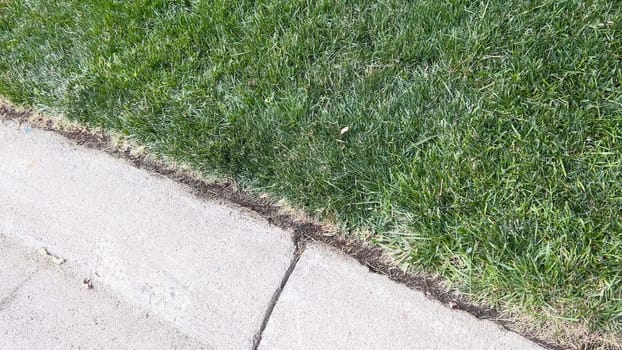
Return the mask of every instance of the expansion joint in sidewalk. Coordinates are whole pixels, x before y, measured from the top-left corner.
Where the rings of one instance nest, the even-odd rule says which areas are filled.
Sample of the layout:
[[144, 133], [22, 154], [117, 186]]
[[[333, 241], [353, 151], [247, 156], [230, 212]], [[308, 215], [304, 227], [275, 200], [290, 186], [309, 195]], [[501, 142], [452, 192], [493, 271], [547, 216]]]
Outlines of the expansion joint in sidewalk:
[[287, 270], [286, 271], [280, 284], [274, 293], [264, 315], [260, 328], [253, 338], [253, 343], [252, 350], [257, 350], [261, 341], [263, 333], [269, 321], [275, 307], [291, 275], [294, 271], [298, 262], [304, 251], [307, 242], [303, 239], [303, 235], [297, 229], [294, 235], [294, 245], [295, 247], [291, 261]]

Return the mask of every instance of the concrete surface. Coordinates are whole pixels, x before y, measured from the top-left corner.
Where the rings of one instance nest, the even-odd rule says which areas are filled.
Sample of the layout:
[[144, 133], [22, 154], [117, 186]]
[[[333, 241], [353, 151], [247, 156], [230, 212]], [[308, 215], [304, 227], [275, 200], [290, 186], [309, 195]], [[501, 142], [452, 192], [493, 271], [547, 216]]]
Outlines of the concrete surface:
[[196, 338], [217, 349], [250, 349], [271, 300], [292, 260], [293, 250], [292, 236], [242, 209], [197, 199], [188, 189], [166, 178], [149, 173], [99, 151], [86, 149], [52, 132], [47, 132], [12, 122], [0, 121], [0, 233], [34, 251], [45, 246], [50, 253], [63, 258], [81, 274], [92, 278], [96, 288], [105, 287], [122, 299], [170, 322], [183, 333]]
[[372, 273], [353, 259], [327, 247], [314, 244], [308, 246], [282, 292], [264, 332], [260, 348], [265, 350], [338, 349], [502, 349], [540, 349], [536, 345], [514, 333], [505, 331], [492, 322], [479, 320], [464, 312], [452, 310], [438, 303], [429, 300], [422, 293], [413, 291], [404, 286], [391, 282], [387, 277]]
[[198, 341], [182, 335], [171, 325], [159, 320], [157, 316], [149, 316], [141, 310], [116, 299], [99, 290], [85, 288], [77, 276], [70, 276], [59, 266], [33, 252], [19, 247], [0, 235], [0, 349], [22, 350], [43, 349], [201, 349], [207, 347]]

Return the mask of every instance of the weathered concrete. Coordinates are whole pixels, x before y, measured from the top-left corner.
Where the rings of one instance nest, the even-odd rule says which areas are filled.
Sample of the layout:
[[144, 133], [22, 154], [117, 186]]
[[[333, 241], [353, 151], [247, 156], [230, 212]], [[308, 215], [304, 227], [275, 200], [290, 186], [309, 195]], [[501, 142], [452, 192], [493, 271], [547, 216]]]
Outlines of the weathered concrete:
[[392, 282], [384, 276], [372, 273], [353, 259], [326, 247], [313, 244], [306, 249], [285, 287], [263, 334], [260, 349], [272, 350], [325, 349], [470, 349], [539, 349], [536, 345], [514, 333], [505, 331], [491, 321], [481, 321], [466, 313], [452, 310], [428, 299], [421, 293], [410, 290], [406, 287]]
[[266, 310], [291, 261], [294, 246], [290, 234], [271, 226], [264, 220], [238, 208], [200, 200], [194, 197], [188, 189], [168, 179], [137, 169], [123, 161], [100, 152], [83, 148], [56, 134], [0, 120], [0, 232], [23, 246], [35, 249], [44, 246], [53, 254], [64, 258], [82, 274], [91, 276], [97, 288], [103, 286], [125, 300], [169, 321], [182, 332], [218, 349], [242, 349], [251, 347], [253, 337], [259, 329]]
[[162, 321], [156, 316], [147, 314], [143, 311], [108, 295], [102, 290], [85, 288], [78, 277], [69, 275], [63, 268], [31, 251], [19, 247], [0, 235], [0, 349], [21, 350], [56, 349], [208, 349], [198, 341], [182, 335], [168, 323]]

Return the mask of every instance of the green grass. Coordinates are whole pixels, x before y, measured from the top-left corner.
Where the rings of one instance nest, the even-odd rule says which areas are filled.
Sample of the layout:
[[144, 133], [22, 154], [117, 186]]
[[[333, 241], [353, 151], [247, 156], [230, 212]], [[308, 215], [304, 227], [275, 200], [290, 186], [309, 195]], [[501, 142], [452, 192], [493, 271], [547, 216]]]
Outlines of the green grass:
[[614, 0], [472, 1], [461, 0], [379, 1], [132, 1], [92, 0], [70, 1], [0, 1], [0, 92], [15, 102], [127, 134], [149, 146], [154, 152], [187, 162], [206, 173], [233, 177], [249, 190], [269, 192], [326, 219], [337, 221], [347, 231], [367, 230], [375, 233], [371, 239], [389, 250], [407, 266], [441, 274], [462, 291], [477, 299], [547, 321], [564, 320], [570, 325], [586, 325], [596, 332], [622, 335], [622, 3]]

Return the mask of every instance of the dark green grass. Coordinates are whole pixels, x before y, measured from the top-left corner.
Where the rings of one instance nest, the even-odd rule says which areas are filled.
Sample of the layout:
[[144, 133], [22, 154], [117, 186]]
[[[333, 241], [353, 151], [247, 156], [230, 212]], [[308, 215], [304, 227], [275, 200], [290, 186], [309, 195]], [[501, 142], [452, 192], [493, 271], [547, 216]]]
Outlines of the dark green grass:
[[372, 238], [410, 267], [439, 273], [472, 297], [546, 320], [561, 320], [620, 335], [622, 308], [622, 5], [614, 0], [478, 1], [263, 1], [49, 1], [0, 1], [0, 93], [16, 102], [130, 135], [160, 154], [180, 159], [207, 173], [234, 177], [246, 188], [283, 197], [317, 216], [337, 220], [346, 231], [366, 230], [374, 233]]

